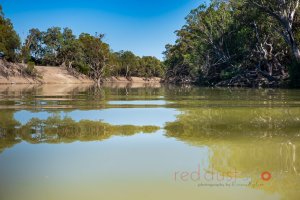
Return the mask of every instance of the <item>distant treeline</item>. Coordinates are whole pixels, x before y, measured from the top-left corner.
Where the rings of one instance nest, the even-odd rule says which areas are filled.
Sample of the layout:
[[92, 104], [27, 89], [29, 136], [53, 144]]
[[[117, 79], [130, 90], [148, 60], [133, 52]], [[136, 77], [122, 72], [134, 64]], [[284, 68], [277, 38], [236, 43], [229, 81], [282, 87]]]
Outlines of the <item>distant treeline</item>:
[[175, 82], [188, 83], [192, 82], [207, 85], [220, 85], [224, 86], [241, 85], [241, 86], [280, 85], [289, 82], [294, 86], [300, 86], [300, 53], [299, 49], [300, 35], [300, 17], [299, 0], [214, 0], [208, 5], [201, 5], [197, 8], [191, 11], [186, 18], [186, 23], [180, 30], [176, 31], [178, 39], [174, 45], [167, 45], [165, 50], [166, 79], [171, 82]]
[[76, 37], [70, 28], [51, 27], [45, 31], [41, 31], [35, 28], [30, 30], [25, 42], [21, 44], [18, 34], [14, 31], [13, 26], [9, 19], [5, 18], [0, 6], [0, 51], [3, 52], [6, 59], [13, 62], [34, 63], [39, 65], [60, 66], [65, 66], [70, 70], [77, 71], [88, 75], [96, 81], [100, 82], [101, 78], [105, 76], [124, 76], [128, 77], [132, 76], [147, 77], [151, 77], [156, 76], [161, 78], [164, 74], [164, 70], [163, 63], [158, 59], [152, 56], [146, 56], [140, 57], [129, 51], [112, 52], [108, 43], [103, 42], [104, 34], [99, 34], [91, 35], [87, 33], [83, 33]]

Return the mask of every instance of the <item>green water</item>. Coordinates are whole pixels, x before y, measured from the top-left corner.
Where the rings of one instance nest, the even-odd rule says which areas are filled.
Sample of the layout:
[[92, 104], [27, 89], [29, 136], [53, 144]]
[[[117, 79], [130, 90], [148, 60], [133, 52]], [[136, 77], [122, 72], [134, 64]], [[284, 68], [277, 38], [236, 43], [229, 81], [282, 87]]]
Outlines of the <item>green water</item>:
[[133, 85], [109, 85], [100, 89], [87, 85], [46, 85], [42, 86], [26, 85], [1, 85], [0, 93], [0, 200], [47, 200], [62, 199], [66, 200], [89, 199], [208, 199], [300, 199], [300, 90], [258, 89], [220, 89], [188, 87]]

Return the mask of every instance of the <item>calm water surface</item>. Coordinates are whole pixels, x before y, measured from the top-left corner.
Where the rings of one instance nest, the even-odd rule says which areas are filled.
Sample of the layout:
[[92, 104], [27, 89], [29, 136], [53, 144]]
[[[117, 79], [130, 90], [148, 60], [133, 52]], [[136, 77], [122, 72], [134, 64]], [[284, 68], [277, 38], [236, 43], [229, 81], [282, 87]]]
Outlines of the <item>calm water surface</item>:
[[126, 199], [130, 200], [151, 199], [259, 199], [300, 199], [300, 90], [249, 89], [220, 89], [166, 86], [162, 87], [157, 86], [111, 85], [98, 89], [88, 85], [46, 85], [42, 86], [24, 85], [5, 86], [1, 85], [0, 93], [0, 200], [33, 200]]

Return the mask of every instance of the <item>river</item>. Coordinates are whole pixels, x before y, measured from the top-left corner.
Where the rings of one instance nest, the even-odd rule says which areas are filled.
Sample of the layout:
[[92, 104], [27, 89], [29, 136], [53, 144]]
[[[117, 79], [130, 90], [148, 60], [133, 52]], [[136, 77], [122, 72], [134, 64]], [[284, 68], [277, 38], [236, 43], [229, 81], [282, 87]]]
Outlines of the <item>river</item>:
[[270, 89], [234, 89], [137, 85], [110, 85], [97, 88], [90, 85], [0, 85], [0, 200], [53, 200], [61, 199], [68, 200], [87, 199], [91, 200], [108, 199], [138, 200], [143, 199], [245, 199], [255, 199], [259, 200], [272, 199], [300, 199], [300, 90]]

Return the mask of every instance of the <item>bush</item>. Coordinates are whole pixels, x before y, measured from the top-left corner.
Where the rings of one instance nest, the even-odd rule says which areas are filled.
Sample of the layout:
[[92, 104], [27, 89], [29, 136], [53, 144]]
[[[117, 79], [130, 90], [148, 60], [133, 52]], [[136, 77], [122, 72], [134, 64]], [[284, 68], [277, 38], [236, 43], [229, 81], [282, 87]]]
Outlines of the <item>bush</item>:
[[35, 68], [35, 63], [30, 61], [30, 62], [27, 63], [27, 67], [26, 67], [25, 71], [28, 75], [35, 76], [37, 75], [37, 70]]
[[74, 68], [79, 72], [83, 74], [88, 75], [88, 74], [90, 70], [88, 65], [83, 62], [75, 62], [73, 65]]
[[220, 74], [220, 78], [223, 80], [227, 80], [230, 79], [235, 76], [239, 74], [240, 73], [237, 68], [228, 68], [223, 70], [222, 70]]

